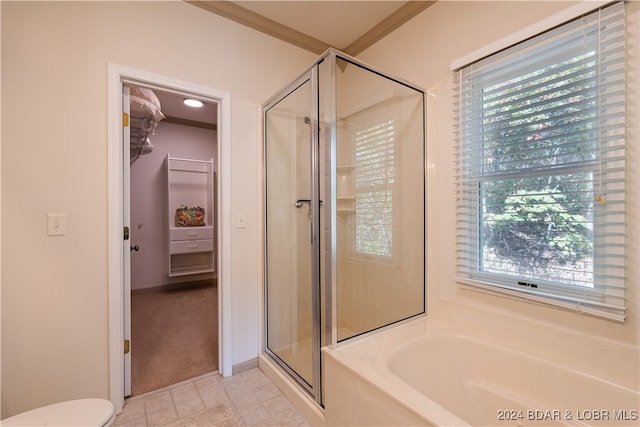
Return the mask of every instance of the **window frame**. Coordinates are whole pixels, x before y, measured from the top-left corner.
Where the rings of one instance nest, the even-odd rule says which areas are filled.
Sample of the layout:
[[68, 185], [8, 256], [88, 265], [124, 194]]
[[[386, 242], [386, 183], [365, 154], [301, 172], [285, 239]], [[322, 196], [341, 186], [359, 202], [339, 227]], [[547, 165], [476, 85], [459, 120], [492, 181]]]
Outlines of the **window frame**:
[[[485, 148], [478, 149], [477, 145], [484, 146], [484, 133], [483, 114], [477, 113], [472, 120], [477, 128], [482, 130], [473, 135], [470, 142], [462, 142], [465, 136], [459, 129], [457, 158], [459, 166], [457, 181], [459, 194], [458, 203], [458, 214], [464, 219], [458, 221], [458, 230], [467, 228], [472, 237], [462, 237], [458, 234], [458, 282], [461, 286], [472, 289], [548, 305], [556, 306], [619, 321], [624, 321], [624, 295], [621, 309], [607, 307], [613, 293], [600, 277], [603, 273], [596, 259], [604, 250], [596, 239], [601, 239], [596, 232], [593, 236], [593, 290], [554, 281], [521, 277], [482, 270], [483, 255], [482, 228], [483, 214], [482, 183], [504, 181], [517, 177], [524, 178], [522, 174], [510, 173], [500, 177], [484, 174], [483, 167], [485, 158], [473, 155], [467, 165], [471, 164], [472, 173], [463, 172], [460, 156], [465, 155], [464, 149], [476, 150], [481, 153]], [[573, 165], [557, 168], [546, 168], [542, 171], [537, 172], [536, 176], [557, 176], [566, 173], [592, 173], [595, 178], [603, 161], [598, 158], [591, 162], [586, 161], [577, 167]], [[459, 102], [463, 103], [462, 74], [466, 66], [456, 68], [456, 79], [460, 93]], [[479, 99], [478, 104], [482, 106], [484, 87], [473, 87], [473, 99]], [[458, 126], [463, 119], [463, 108], [459, 104], [458, 113]], [[536, 36], [522, 43], [528, 46], [536, 42]], [[622, 7], [624, 21], [624, 2], [611, 7]], [[599, 224], [594, 213], [593, 229]], [[471, 200], [476, 196], [476, 201], [460, 202], [464, 199]], [[491, 67], [501, 68], [499, 63]], [[481, 106], [475, 112], [484, 110]], [[562, 31], [555, 27], [552, 31]], [[590, 294], [586, 298], [580, 294]], [[498, 57], [505, 53], [497, 52]], [[489, 62], [493, 55], [488, 55]], [[512, 50], [518, 49], [517, 44]]]

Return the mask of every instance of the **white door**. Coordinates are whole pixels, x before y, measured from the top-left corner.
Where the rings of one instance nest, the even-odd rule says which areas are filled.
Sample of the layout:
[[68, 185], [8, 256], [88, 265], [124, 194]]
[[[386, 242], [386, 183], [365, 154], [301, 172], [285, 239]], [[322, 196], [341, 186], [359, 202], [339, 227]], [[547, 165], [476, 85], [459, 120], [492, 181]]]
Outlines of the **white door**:
[[130, 87], [123, 85], [122, 90], [123, 128], [122, 126], [123, 138], [123, 223], [125, 228], [123, 232], [123, 296], [124, 318], [124, 396], [126, 397], [131, 395], [131, 283], [131, 243], [129, 239], [130, 221], [130, 129], [129, 125], [130, 113]]

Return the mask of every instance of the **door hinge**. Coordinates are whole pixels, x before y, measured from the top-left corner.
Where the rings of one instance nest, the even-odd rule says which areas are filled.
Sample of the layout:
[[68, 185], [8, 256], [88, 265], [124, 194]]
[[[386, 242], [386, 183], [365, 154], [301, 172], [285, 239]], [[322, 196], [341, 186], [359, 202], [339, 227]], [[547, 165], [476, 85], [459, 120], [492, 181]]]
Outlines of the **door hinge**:
[[123, 235], [125, 241], [128, 240], [129, 240], [130, 234], [129, 228], [128, 226], [124, 226]]
[[123, 113], [123, 127], [128, 127], [129, 125], [129, 114], [127, 113]]
[[130, 340], [124, 340], [124, 354], [128, 354], [130, 351]]

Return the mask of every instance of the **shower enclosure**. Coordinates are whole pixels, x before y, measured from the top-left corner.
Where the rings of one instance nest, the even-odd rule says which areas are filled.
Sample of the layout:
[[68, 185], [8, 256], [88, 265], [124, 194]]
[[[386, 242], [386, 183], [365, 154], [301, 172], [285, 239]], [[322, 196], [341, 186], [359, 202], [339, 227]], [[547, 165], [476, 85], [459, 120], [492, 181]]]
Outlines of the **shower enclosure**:
[[425, 93], [411, 84], [389, 77], [331, 48], [290, 85], [263, 105], [264, 145], [265, 351], [322, 405], [321, 347], [336, 345], [367, 333], [425, 313]]

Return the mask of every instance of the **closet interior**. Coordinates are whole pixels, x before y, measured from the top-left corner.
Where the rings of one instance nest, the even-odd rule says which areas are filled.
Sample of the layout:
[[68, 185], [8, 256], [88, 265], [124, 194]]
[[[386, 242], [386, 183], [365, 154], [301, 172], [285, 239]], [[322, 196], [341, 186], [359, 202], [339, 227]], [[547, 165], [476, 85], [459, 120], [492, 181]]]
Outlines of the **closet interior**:
[[217, 104], [206, 101], [201, 108], [196, 109], [183, 104], [186, 95], [129, 85], [130, 211], [131, 271], [131, 313], [132, 395], [137, 395], [191, 378], [217, 369], [218, 347], [217, 323], [218, 317], [216, 261], [216, 228]]

